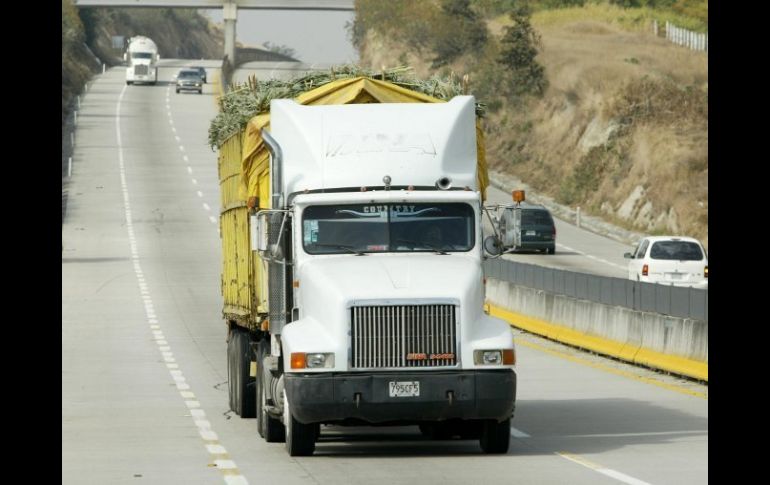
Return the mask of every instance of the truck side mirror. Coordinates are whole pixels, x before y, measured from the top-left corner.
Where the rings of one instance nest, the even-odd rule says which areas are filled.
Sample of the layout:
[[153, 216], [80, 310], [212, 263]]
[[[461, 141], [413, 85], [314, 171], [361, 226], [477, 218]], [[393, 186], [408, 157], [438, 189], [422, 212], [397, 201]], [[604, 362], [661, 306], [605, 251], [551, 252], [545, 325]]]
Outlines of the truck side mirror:
[[633, 259], [633, 255], [631, 253], [627, 252], [625, 253], [624, 254], [624, 258], [627, 259]]
[[484, 244], [483, 242], [484, 249], [489, 255], [494, 256], [499, 256], [502, 252], [500, 240], [494, 236], [489, 236], [484, 239]]

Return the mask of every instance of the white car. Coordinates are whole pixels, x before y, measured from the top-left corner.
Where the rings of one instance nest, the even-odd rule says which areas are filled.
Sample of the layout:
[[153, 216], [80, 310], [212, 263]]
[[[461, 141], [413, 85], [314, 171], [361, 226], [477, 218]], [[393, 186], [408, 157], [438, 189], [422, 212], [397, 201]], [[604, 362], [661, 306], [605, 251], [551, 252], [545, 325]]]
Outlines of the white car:
[[707, 254], [701, 243], [696, 239], [687, 237], [663, 236], [645, 237], [640, 241], [633, 253], [625, 253], [624, 257], [630, 259], [628, 269], [629, 279], [637, 281], [666, 284], [678, 286], [687, 286], [708, 289], [708, 263]]

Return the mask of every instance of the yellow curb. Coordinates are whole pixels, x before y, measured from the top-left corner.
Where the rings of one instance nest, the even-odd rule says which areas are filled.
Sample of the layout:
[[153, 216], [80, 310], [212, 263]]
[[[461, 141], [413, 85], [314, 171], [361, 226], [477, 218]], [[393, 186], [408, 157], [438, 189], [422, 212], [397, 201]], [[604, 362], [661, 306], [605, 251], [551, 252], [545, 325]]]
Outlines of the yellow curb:
[[488, 303], [490, 315], [503, 319], [513, 326], [564, 343], [621, 359], [626, 361], [651, 367], [691, 377], [708, 382], [708, 363], [677, 356], [668, 355], [649, 349], [596, 336], [588, 335], [568, 328], [501, 308]]

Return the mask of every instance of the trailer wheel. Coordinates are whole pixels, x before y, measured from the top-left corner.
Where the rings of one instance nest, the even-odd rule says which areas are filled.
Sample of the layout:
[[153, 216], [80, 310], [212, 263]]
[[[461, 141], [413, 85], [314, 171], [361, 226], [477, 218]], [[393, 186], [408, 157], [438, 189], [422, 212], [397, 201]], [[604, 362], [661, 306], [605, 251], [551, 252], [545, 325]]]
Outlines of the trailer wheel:
[[285, 443], [286, 449], [290, 456], [308, 456], [312, 455], [315, 449], [315, 442], [321, 426], [317, 423], [304, 424], [297, 421], [292, 415], [290, 404], [284, 392], [284, 410], [286, 425], [286, 439]]
[[260, 436], [264, 438], [266, 442], [272, 443], [285, 441], [285, 428], [280, 419], [270, 416], [265, 408], [266, 396], [264, 385], [265, 376], [262, 367], [263, 358], [267, 353], [268, 346], [266, 338], [259, 342], [257, 357], [257, 379], [256, 402], [256, 411], [258, 431]]
[[230, 409], [243, 418], [255, 418], [255, 381], [249, 375], [251, 356], [251, 351], [249, 343], [249, 337], [247, 333], [234, 327], [231, 333], [228, 343], [228, 373]]
[[487, 420], [482, 425], [480, 440], [480, 445], [483, 451], [488, 454], [500, 454], [505, 453], [509, 450], [510, 436], [510, 418], [498, 423], [496, 420]]

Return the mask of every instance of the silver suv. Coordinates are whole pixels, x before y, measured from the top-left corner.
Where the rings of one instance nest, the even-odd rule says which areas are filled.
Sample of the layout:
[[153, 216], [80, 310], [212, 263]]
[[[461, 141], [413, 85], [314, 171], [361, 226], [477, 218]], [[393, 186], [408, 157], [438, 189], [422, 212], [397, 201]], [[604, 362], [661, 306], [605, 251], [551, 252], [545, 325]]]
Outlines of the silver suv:
[[182, 90], [187, 90], [196, 91], [200, 94], [202, 94], [202, 89], [203, 81], [198, 70], [185, 69], [178, 72], [176, 83], [176, 93], [178, 93]]

